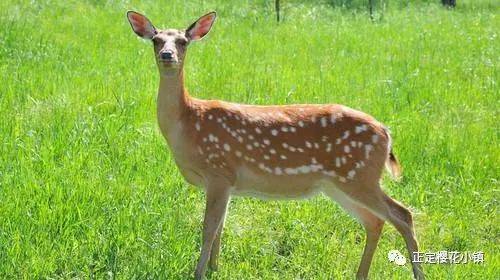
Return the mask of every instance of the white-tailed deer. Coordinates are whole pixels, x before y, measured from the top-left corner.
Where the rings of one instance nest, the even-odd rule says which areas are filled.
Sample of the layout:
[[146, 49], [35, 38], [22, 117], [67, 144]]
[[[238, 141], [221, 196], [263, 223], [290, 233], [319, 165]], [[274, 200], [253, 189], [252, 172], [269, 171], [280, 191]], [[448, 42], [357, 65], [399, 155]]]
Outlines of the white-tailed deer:
[[[201, 39], [209, 32], [216, 17], [215, 11], [204, 15], [185, 30], [171, 29], [157, 30], [146, 17], [138, 13], [130, 11], [127, 16], [134, 32], [141, 37], [153, 41], [155, 58], [160, 74], [157, 110], [159, 126], [170, 147], [178, 168], [189, 183], [205, 188], [206, 196], [206, 207], [204, 219], [201, 255], [195, 271], [195, 278], [200, 279], [204, 277], [208, 261], [211, 268], [216, 269], [224, 220], [229, 200], [231, 195], [247, 195], [272, 198], [302, 198], [321, 192], [336, 201], [364, 226], [367, 234], [365, 247], [357, 273], [357, 278], [366, 278], [380, 236], [384, 221], [390, 221], [404, 238], [410, 257], [418, 250], [410, 211], [384, 193], [379, 184], [385, 164], [394, 176], [399, 176], [400, 168], [391, 148], [391, 139], [387, 129], [383, 125], [367, 114], [339, 105], [314, 105], [258, 106], [236, 104], [221, 101], [201, 100], [190, 97], [185, 89], [183, 67], [187, 48], [190, 43]], [[415, 278], [422, 280], [424, 276], [419, 263], [412, 263]]]

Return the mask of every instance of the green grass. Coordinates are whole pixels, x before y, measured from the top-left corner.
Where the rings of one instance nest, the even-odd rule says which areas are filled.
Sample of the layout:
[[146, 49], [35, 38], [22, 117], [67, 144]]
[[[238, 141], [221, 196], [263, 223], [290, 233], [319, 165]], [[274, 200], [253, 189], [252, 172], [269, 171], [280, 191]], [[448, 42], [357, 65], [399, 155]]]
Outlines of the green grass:
[[[214, 9], [220, 13], [215, 27], [206, 39], [190, 47], [186, 67], [188, 88], [193, 96], [257, 104], [340, 103], [365, 111], [388, 125], [393, 132], [395, 149], [404, 167], [404, 179], [401, 183], [385, 182], [386, 191], [413, 209], [421, 251], [485, 251], [484, 264], [424, 265], [428, 279], [497, 279], [500, 273], [499, 242], [499, 120], [500, 6], [497, 1], [459, 1], [456, 10], [445, 10], [435, 1], [385, 1], [379, 3], [374, 23], [369, 20], [363, 1], [282, 1], [284, 21], [278, 25], [274, 22], [273, 1], [153, 1], [13, 1], [0, 2], [0, 279], [24, 279], [114, 278], [121, 279], [184, 279], [191, 276], [199, 254], [204, 195], [183, 180], [157, 127], [155, 102], [158, 76], [150, 44], [135, 37], [124, 15], [129, 8], [143, 12], [159, 27], [185, 27], [205, 12]], [[303, 201], [264, 201], [247, 198], [234, 198], [230, 206], [223, 239], [220, 271], [207, 274], [210, 279], [353, 279], [363, 247], [364, 229], [328, 199], [322, 196]], [[392, 226], [386, 225], [370, 273], [373, 279], [411, 279], [411, 266], [397, 267], [386, 260], [390, 249], [404, 250], [403, 240]]]

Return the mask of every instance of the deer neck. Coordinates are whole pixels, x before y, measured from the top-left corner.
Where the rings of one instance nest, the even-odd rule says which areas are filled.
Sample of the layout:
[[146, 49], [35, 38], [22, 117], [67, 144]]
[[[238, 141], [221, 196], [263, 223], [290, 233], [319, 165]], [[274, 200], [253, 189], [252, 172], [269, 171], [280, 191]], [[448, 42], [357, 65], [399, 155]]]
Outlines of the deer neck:
[[160, 128], [163, 134], [169, 142], [173, 136], [178, 134], [181, 124], [182, 118], [187, 109], [189, 102], [189, 96], [184, 86], [184, 74], [182, 68], [173, 73], [165, 74], [160, 74], [160, 81], [157, 102], [157, 115]]

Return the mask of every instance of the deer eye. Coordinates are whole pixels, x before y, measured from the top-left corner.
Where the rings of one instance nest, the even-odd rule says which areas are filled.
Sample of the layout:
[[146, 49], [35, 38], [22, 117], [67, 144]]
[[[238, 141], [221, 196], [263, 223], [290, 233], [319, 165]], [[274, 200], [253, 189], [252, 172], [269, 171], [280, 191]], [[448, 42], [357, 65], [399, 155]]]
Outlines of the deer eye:
[[160, 38], [156, 37], [155, 36], [152, 40], [154, 44], [162, 44], [163, 42]]
[[179, 39], [175, 42], [179, 45], [182, 46], [186, 46], [187, 42], [187, 40], [183, 39]]

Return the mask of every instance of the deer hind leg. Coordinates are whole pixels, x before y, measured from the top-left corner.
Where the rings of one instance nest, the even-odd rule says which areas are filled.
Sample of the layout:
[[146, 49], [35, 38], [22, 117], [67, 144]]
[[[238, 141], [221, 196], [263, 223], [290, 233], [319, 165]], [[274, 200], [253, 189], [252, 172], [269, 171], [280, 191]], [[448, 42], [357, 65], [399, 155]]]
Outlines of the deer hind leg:
[[384, 193], [383, 192], [383, 197], [389, 207], [390, 211], [391, 218], [391, 222], [396, 228], [404, 237], [407, 248], [409, 255], [409, 259], [412, 264], [413, 273], [416, 279], [424, 279], [423, 271], [420, 263], [413, 262], [415, 252], [418, 252], [418, 244], [416, 238], [413, 221], [412, 215], [410, 211], [399, 202], [393, 199]]
[[411, 212], [401, 204], [393, 199], [383, 192], [378, 183], [375, 187], [364, 189], [360, 186], [346, 186], [342, 187], [342, 191], [351, 198], [369, 210], [380, 218], [389, 222], [393, 225], [404, 238], [409, 255], [409, 259], [412, 264], [413, 272], [415, 279], [424, 279], [424, 275], [420, 263], [413, 262], [413, 256], [418, 250], [418, 244], [416, 240]]
[[375, 215], [368, 209], [359, 205], [337, 189], [332, 189], [334, 190], [327, 191], [326, 194], [344, 208], [349, 214], [355, 218], [364, 226], [366, 233], [366, 239], [362, 257], [358, 269], [356, 276], [357, 279], [367, 279], [368, 272], [383, 228], [384, 221]]

